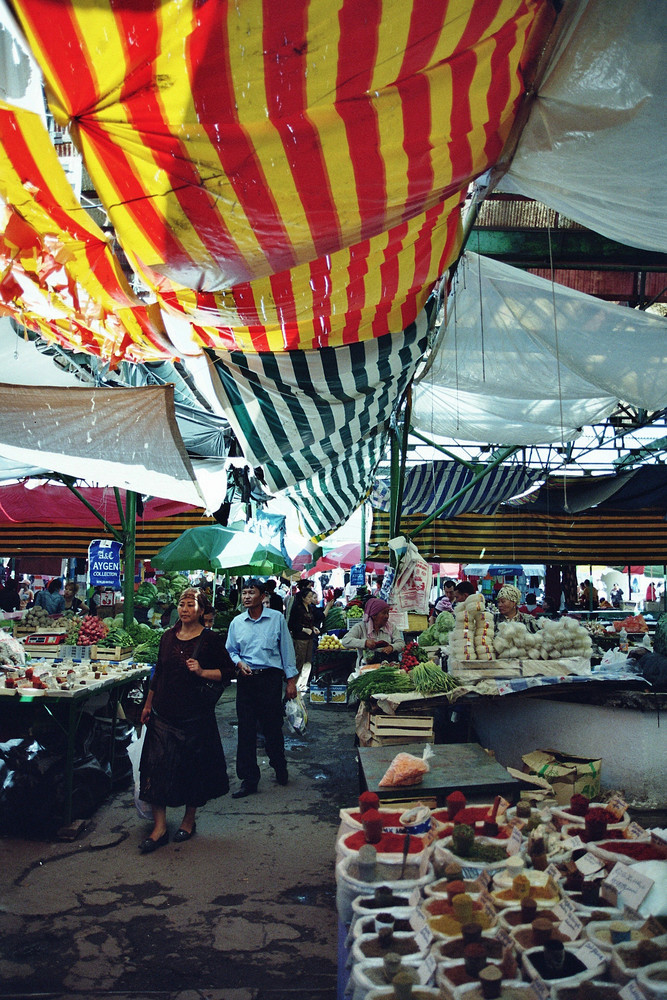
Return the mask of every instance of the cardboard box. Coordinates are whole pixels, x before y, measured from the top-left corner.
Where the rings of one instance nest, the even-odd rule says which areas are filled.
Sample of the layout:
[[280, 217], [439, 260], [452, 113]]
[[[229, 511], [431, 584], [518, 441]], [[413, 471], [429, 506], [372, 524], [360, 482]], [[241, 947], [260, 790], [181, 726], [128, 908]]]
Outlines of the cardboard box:
[[537, 750], [522, 756], [525, 770], [546, 779], [551, 785], [559, 805], [567, 805], [572, 795], [579, 793], [585, 795], [592, 801], [599, 799], [600, 789], [601, 760], [575, 756], [550, 749], [548, 750]]
[[342, 704], [347, 704], [347, 684], [332, 684], [329, 688], [329, 697], [328, 699], [329, 703]]
[[326, 704], [328, 701], [328, 689], [324, 687], [311, 686], [309, 696], [310, 703], [317, 704]]

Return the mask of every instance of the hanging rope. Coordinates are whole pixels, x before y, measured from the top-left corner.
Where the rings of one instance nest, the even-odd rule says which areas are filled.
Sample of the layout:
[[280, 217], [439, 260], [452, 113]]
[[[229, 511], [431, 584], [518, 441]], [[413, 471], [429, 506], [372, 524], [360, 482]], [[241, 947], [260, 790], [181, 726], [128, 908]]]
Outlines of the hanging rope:
[[[551, 233], [551, 226], [549, 223], [547, 228], [549, 251], [550, 274], [552, 298], [552, 306], [555, 344], [557, 367], [557, 378], [559, 405], [559, 414], [561, 434], [561, 449], [565, 452], [563, 402], [562, 395], [561, 374], [559, 349], [558, 327], [555, 294], [555, 283]], [[564, 508], [568, 511], [567, 496], [567, 480], [565, 476], [563, 481], [564, 495]]]
[[477, 250], [478, 272], [479, 303], [480, 311], [480, 325], [481, 343], [482, 365], [482, 381], [485, 381], [485, 355], [484, 332], [483, 305], [482, 285], [481, 276], [481, 263], [480, 242], [479, 229], [477, 232]]

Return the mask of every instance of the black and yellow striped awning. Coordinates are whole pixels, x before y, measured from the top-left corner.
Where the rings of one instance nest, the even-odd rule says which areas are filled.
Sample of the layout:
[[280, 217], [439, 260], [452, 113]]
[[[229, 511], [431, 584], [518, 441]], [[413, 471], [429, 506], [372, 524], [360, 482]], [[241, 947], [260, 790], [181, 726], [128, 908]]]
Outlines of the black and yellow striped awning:
[[[667, 563], [667, 524], [663, 508], [648, 508], [636, 511], [624, 510], [561, 515], [529, 514], [523, 508], [515, 513], [503, 513], [490, 516], [466, 514], [453, 518], [435, 520], [413, 539], [424, 558], [464, 563], [468, 561], [591, 564], [638, 564]], [[389, 515], [375, 510], [368, 558], [386, 558], [389, 535]], [[426, 519], [426, 515], [411, 515], [401, 519], [400, 533], [406, 536]]]
[[[19, 558], [23, 556], [58, 556], [72, 558], [87, 558], [89, 542], [96, 538], [111, 538], [100, 523], [100, 527], [35, 523], [0, 524], [0, 557]], [[204, 524], [214, 524], [214, 520], [205, 516], [202, 510], [194, 509], [187, 512], [149, 521], [138, 521], [136, 528], [136, 559], [149, 559], [162, 547], [175, 539], [186, 529]]]

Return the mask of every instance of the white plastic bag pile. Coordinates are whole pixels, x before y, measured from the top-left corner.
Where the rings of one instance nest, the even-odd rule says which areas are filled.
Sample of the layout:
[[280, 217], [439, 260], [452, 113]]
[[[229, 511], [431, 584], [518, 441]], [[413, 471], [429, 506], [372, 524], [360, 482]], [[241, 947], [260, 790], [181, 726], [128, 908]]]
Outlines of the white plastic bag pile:
[[574, 619], [565, 617], [558, 620], [552, 620], [545, 618], [539, 620], [539, 630], [531, 634], [523, 623], [507, 621], [500, 624], [494, 642], [494, 648], [497, 656], [510, 659], [533, 659], [537, 660], [560, 659], [575, 657], [590, 657], [592, 653], [592, 644], [590, 634]]
[[449, 636], [449, 655], [458, 661], [477, 660], [495, 660], [494, 647], [494, 615], [485, 611], [485, 599], [480, 593], [471, 595], [454, 609], [455, 625]]

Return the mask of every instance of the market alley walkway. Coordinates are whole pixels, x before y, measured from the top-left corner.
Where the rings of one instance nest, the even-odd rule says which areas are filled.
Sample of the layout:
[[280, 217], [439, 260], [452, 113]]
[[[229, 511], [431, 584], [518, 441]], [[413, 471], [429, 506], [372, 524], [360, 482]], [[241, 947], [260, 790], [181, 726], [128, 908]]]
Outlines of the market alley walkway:
[[[303, 737], [286, 736], [290, 784], [278, 787], [265, 757], [261, 758], [262, 778], [258, 795], [236, 801], [229, 795], [211, 803], [199, 812], [197, 834], [189, 843], [168, 845], [151, 855], [140, 856], [137, 845], [151, 829], [136, 813], [131, 788], [116, 793], [98, 810], [83, 833], [72, 843], [0, 839], [0, 1000], [36, 997], [51, 1000], [80, 997], [133, 1000], [322, 1000], [336, 997], [337, 920], [335, 903], [334, 844], [340, 806], [353, 804], [358, 794], [353, 711], [345, 706], [311, 706], [308, 729]], [[227, 689], [217, 709], [233, 791], [239, 785], [235, 777], [234, 685]], [[180, 822], [181, 810], [168, 811], [172, 834]]]

